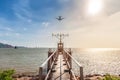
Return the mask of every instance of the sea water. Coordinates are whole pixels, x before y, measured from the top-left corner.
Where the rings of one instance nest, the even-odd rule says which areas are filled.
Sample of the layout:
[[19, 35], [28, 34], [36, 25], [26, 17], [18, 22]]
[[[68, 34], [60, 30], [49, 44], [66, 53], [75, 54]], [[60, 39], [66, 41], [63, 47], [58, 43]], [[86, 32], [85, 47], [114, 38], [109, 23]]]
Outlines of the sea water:
[[[84, 73], [85, 75], [92, 74], [104, 74], [108, 73], [116, 75], [120, 74], [120, 49], [108, 49], [100, 48], [102, 49], [95, 48], [91, 48], [93, 49], [72, 49], [72, 55], [83, 67]], [[48, 57], [47, 52], [48, 54], [48, 49], [46, 48], [20, 48], [16, 49], [8, 48], [1, 48], [0, 51], [0, 69], [15, 69], [17, 73], [18, 72], [38, 72], [38, 70], [40, 66], [47, 58]], [[75, 74], [79, 74], [79, 68], [72, 60], [72, 64], [73, 70], [77, 73]]]
[[40, 48], [41, 49], [37, 48], [20, 48], [16, 49], [8, 48], [4, 48], [2, 49], [1, 47], [0, 52], [0, 69], [14, 69], [18, 72], [22, 73], [23, 72], [37, 72], [40, 66], [47, 58], [48, 49]]
[[[89, 74], [104, 74], [108, 73], [114, 75], [119, 75], [120, 73], [120, 49], [106, 48], [92, 48], [90, 49], [74, 49], [72, 54], [75, 59], [83, 66], [84, 74], [88, 75]], [[79, 73], [78, 70], [79, 72], [79, 67], [77, 67], [77, 65], [73, 62], [74, 71], [78, 73]]]

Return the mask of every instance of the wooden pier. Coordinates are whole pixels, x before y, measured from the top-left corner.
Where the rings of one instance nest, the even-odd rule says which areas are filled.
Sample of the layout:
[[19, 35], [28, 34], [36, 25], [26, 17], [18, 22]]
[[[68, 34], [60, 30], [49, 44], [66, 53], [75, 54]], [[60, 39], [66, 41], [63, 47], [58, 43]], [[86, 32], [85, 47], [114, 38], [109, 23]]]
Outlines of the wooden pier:
[[[59, 41], [58, 46], [56, 50], [54, 51], [53, 52], [50, 48], [48, 52], [48, 57], [46, 61], [39, 67], [39, 80], [84, 80], [83, 71], [83, 67], [77, 62], [75, 58], [72, 57], [72, 54], [71, 49], [65, 49], [63, 44], [61, 40], [62, 35], [60, 33], [59, 37], [60, 35], [60, 43]], [[73, 70], [72, 69], [72, 64], [73, 62], [76, 63], [79, 68], [79, 75], [75, 75]]]

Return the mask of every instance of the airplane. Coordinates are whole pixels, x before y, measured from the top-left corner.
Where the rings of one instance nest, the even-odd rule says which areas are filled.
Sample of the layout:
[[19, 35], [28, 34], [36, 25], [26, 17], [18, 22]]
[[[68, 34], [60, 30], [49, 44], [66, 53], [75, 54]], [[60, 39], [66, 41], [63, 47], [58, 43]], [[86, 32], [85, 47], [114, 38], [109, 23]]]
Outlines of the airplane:
[[58, 18], [55, 18], [59, 21], [60, 21], [64, 19], [64, 18], [61, 17], [63, 16], [58, 16]]

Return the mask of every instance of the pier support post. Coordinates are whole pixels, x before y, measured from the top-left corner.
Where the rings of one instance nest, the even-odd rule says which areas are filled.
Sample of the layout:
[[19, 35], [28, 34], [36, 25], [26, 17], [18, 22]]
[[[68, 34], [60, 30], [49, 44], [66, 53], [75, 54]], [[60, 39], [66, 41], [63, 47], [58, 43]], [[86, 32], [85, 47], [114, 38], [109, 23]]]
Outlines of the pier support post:
[[74, 80], [71, 78], [73, 78], [72, 73], [70, 68], [70, 80]]
[[[69, 55], [69, 59], [70, 69], [70, 80], [72, 80], [73, 76], [72, 75], [71, 68], [72, 70], [72, 60], [70, 56]], [[69, 53], [72, 57], [71, 47], [69, 50]]]
[[[72, 60], [70, 56], [69, 55], [69, 61], [70, 67], [72, 70]], [[72, 57], [71, 47], [69, 50], [69, 53]]]
[[39, 80], [43, 80], [43, 77], [42, 72], [43, 74], [43, 68], [41, 67], [39, 67]]
[[[51, 58], [48, 62], [47, 67], [48, 65], [47, 69], [47, 73], [50, 69], [51, 63]], [[49, 47], [48, 55], [48, 59], [52, 53], [52, 51]]]
[[84, 80], [83, 71], [83, 67], [80, 67], [80, 80]]

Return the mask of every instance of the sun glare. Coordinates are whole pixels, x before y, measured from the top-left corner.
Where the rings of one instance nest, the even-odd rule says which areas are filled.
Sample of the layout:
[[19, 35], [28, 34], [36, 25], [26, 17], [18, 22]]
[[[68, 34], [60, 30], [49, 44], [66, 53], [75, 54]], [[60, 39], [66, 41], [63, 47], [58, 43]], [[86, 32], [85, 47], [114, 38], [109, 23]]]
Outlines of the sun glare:
[[93, 15], [97, 14], [98, 13], [102, 10], [103, 6], [103, 3], [102, 2], [104, 1], [100, 0], [89, 0], [88, 5], [86, 6], [88, 6], [87, 10], [88, 14]]
[[116, 50], [120, 50], [117, 48], [90, 48], [86, 50], [94, 52], [99, 51], [110, 51], [113, 50], [111, 51]]

